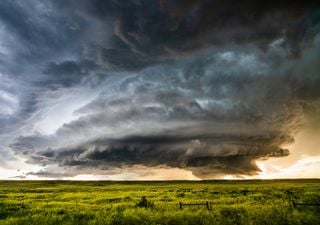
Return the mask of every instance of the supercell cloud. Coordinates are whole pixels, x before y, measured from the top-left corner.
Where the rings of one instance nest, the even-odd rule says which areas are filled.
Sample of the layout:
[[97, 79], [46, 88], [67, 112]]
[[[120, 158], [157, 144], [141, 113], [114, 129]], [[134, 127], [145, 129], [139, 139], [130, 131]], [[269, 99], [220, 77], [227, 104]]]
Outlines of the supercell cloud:
[[213, 178], [223, 175], [256, 175], [260, 170], [255, 161], [278, 157], [287, 157], [291, 153], [285, 146], [293, 142], [299, 132], [310, 127], [318, 132], [320, 127], [320, 7], [317, 1], [284, 1], [273, 3], [255, 1], [185, 0], [130, 0], [126, 1], [108, 0], [44, 0], [16, 1], [3, 0], [0, 4], [0, 164], [4, 169], [7, 161], [22, 160], [41, 169], [23, 174], [44, 177], [70, 177], [82, 174], [109, 175], [134, 172], [143, 176], [153, 169], [166, 168], [177, 168], [190, 171], [198, 178]]

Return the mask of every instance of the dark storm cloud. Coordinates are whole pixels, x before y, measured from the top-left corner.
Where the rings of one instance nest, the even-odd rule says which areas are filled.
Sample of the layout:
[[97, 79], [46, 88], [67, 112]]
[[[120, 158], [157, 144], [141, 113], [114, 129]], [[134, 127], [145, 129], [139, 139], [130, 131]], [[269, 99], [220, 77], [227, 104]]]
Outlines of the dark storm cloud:
[[[0, 152], [1, 158], [10, 160], [13, 158], [8, 144], [19, 135], [28, 133], [32, 128], [38, 117], [39, 113], [43, 110], [41, 107], [42, 103], [40, 99], [46, 95], [47, 88], [52, 85], [52, 80], [61, 85], [63, 79], [59, 81], [47, 77], [52, 75], [43, 73], [46, 67], [54, 62], [59, 62], [65, 58], [70, 58], [70, 55], [80, 51], [79, 46], [86, 36], [81, 30], [86, 28], [87, 23], [82, 19], [71, 13], [66, 16], [55, 10], [49, 1], [43, 1], [31, 0], [27, 2], [19, 0], [11, 1], [3, 0], [0, 4], [0, 109], [0, 140], [2, 147]], [[73, 24], [78, 24], [76, 30]]]
[[277, 3], [259, 2], [250, 0], [246, 1], [208, 1], [198, 0], [184, 1], [176, 0], [172, 1], [162, 0], [132, 0], [123, 2], [119, 1], [103, 1], [99, 0], [91, 1], [83, 0], [79, 1], [58, 1], [58, 5], [66, 10], [78, 10], [79, 14], [93, 19], [96, 23], [105, 24], [105, 29], [110, 29], [110, 23], [114, 34], [89, 47], [90, 55], [109, 68], [135, 69], [159, 62], [168, 62], [182, 55], [190, 54], [195, 51], [211, 46], [220, 46], [224, 45], [253, 43], [261, 48], [267, 50], [270, 43], [281, 38], [285, 39], [282, 46], [291, 56], [297, 56], [302, 48], [306, 46], [316, 33], [317, 25], [319, 18], [316, 12], [316, 8], [319, 4], [314, 1], [282, 1]]
[[[60, 127], [54, 135], [37, 134], [18, 138], [10, 145], [16, 153], [27, 158], [29, 163], [44, 165], [52, 165], [57, 164], [61, 167], [84, 171], [96, 168], [97, 173], [118, 168], [130, 168], [141, 165], [151, 167], [167, 166], [188, 169], [195, 175], [202, 178], [209, 178], [221, 174], [255, 174], [260, 170], [254, 162], [258, 159], [266, 159], [272, 157], [284, 157], [290, 153], [281, 146], [293, 142], [293, 135], [300, 127], [304, 117], [313, 111], [305, 106], [311, 104], [301, 95], [307, 90], [314, 93], [312, 81], [300, 80], [300, 74], [292, 72], [307, 65], [313, 65], [308, 76], [317, 78], [317, 44], [314, 49], [303, 58], [296, 60], [284, 60], [278, 68], [279, 62], [274, 60], [278, 55], [277, 51], [266, 54], [257, 49], [245, 50], [241, 48], [231, 50], [227, 49], [212, 49], [207, 52], [182, 61], [172, 66], [158, 66], [145, 69], [139, 73], [120, 76], [116, 74], [101, 80], [102, 91], [99, 96], [86, 105], [78, 109], [77, 113], [84, 116]], [[319, 99], [320, 95], [312, 94], [312, 100]], [[312, 108], [319, 105], [311, 103]]]
[[259, 158], [278, 157], [283, 157], [289, 154], [287, 150], [278, 147], [279, 143], [283, 143], [288, 138], [277, 134], [268, 134], [259, 136], [237, 135], [222, 135], [192, 136], [178, 135], [184, 133], [177, 129], [174, 136], [164, 136], [160, 134], [153, 136], [137, 136], [127, 137], [120, 139], [98, 139], [73, 148], [55, 149], [48, 149], [45, 151], [36, 153], [29, 159], [29, 163], [44, 164], [58, 163], [62, 167], [95, 168], [99, 168], [103, 170], [122, 167], [123, 168], [141, 165], [151, 167], [166, 166], [180, 168], [190, 169], [198, 176], [205, 171], [210, 174], [219, 174], [223, 173], [232, 174], [254, 174], [259, 170], [253, 161]]
[[[81, 67], [81, 72], [83, 72], [90, 66], [86, 60], [78, 62], [74, 60], [74, 65], [70, 65], [72, 60], [64, 60], [64, 58], [76, 58], [71, 56], [78, 53], [83, 42], [87, 36], [83, 29], [90, 30], [86, 21], [71, 13], [64, 15], [54, 9], [50, 1], [42, 1], [32, 0], [28, 3], [24, 1], [9, 1], [5, 0], [0, 2], [0, 52], [1, 56], [0, 67], [0, 91], [1, 95], [0, 100], [1, 107], [5, 113], [0, 112], [0, 125], [2, 128], [0, 133], [6, 133], [17, 130], [24, 125], [38, 112], [43, 109], [39, 109], [39, 97], [45, 94], [48, 88], [54, 85], [64, 86], [79, 83], [81, 79], [81, 74], [76, 76], [77, 71], [76, 66]], [[2, 96], [12, 96], [10, 102], [7, 97], [3, 101]], [[70, 75], [70, 79], [65, 77]]]
[[[159, 66], [146, 69], [135, 75], [127, 75], [108, 86], [111, 77], [102, 82], [106, 87], [99, 97], [76, 111], [84, 116], [60, 127], [54, 135], [36, 135], [18, 138], [11, 146], [17, 153], [26, 155], [29, 163], [53, 165], [58, 163], [61, 167], [86, 169], [95, 167], [102, 171], [120, 167], [128, 168], [140, 165], [151, 167], [168, 166], [189, 169], [197, 176], [205, 178], [223, 173], [240, 174], [254, 174], [259, 170], [254, 160], [288, 156], [289, 152], [281, 146], [293, 142], [293, 135], [300, 125], [300, 118], [304, 113], [300, 97], [291, 92], [304, 84], [287, 83], [287, 79], [290, 74], [291, 80], [297, 79], [288, 71], [283, 74], [275, 68], [276, 63], [272, 59], [272, 55], [266, 55], [255, 48], [245, 54], [241, 49], [232, 51], [213, 49], [208, 52], [183, 61], [173, 66]], [[76, 140], [71, 145], [70, 140]]]
[[[319, 45], [319, 6], [311, 1], [282, 1], [276, 4], [255, 1], [163, 0], [130, 0], [126, 1], [106, 0], [33, 1], [31, 5], [23, 1], [6, 1], [0, 2], [0, 34], [8, 34], [0, 39], [5, 45], [0, 51], [0, 91], [0, 134], [9, 133], [10, 138], [0, 136], [3, 148], [23, 158], [29, 163], [45, 166], [44, 170], [27, 174], [47, 177], [74, 176], [84, 170], [97, 175], [122, 168], [134, 171], [135, 166], [159, 167], [163, 166], [190, 169], [197, 177], [208, 178], [221, 174], [254, 174], [260, 171], [254, 161], [274, 157], [283, 157], [290, 154], [283, 146], [293, 142], [293, 137], [309, 121], [317, 121], [320, 106]], [[55, 172], [55, 167], [70, 169], [73, 173]], [[82, 101], [74, 102], [80, 94]]]
[[48, 75], [48, 78], [41, 83], [45, 83], [49, 86], [57, 86], [55, 85], [65, 86], [69, 87], [74, 85], [80, 83], [83, 78], [87, 76], [91, 75], [91, 73], [98, 69], [96, 64], [94, 62], [86, 60], [78, 61], [74, 61], [69, 60], [61, 62], [57, 63], [55, 62], [51, 62], [46, 66], [48, 67], [44, 70], [44, 74]]
[[[81, 33], [81, 29], [73, 29], [69, 23], [68, 25], [68, 19], [58, 12], [53, 11], [52, 5], [47, 1], [31, 1], [29, 5], [22, 1], [11, 1], [3, 0], [0, 5], [0, 20], [7, 32], [14, 40], [16, 46], [11, 46], [10, 51], [12, 51], [14, 55], [15, 65], [19, 62], [19, 67], [16, 66], [12, 68], [13, 72], [18, 73], [23, 69], [31, 65], [28, 63], [40, 63], [47, 59], [52, 59], [63, 52], [64, 50], [73, 48], [83, 36]], [[84, 28], [86, 24], [81, 18], [74, 17], [74, 19], [81, 28]]]

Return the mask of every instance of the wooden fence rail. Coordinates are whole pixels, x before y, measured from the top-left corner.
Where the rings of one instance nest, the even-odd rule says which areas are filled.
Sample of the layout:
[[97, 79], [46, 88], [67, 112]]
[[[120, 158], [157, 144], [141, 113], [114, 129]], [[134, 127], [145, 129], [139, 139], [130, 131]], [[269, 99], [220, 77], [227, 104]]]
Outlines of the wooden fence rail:
[[320, 206], [320, 204], [314, 203], [298, 203], [294, 200], [291, 200], [291, 205], [294, 209], [295, 208], [298, 206]]

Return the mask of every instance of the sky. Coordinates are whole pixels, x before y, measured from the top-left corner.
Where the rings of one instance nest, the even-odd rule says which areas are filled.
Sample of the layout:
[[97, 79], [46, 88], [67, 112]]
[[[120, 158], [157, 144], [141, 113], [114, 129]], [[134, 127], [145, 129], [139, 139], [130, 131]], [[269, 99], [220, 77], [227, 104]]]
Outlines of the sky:
[[0, 179], [132, 180], [181, 180], [228, 179], [320, 178], [320, 5], [318, 1], [280, 1], [276, 2], [245, 0], [65, 0], [0, 0]]

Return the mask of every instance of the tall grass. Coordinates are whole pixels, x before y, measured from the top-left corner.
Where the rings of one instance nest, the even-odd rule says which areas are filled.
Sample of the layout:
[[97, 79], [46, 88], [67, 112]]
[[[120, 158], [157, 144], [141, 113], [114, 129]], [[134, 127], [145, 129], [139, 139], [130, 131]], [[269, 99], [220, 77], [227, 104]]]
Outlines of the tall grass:
[[[4, 181], [0, 182], [0, 224], [7, 225], [15, 224], [19, 225], [32, 224], [43, 225], [70, 224], [86, 224], [90, 225], [111, 224], [141, 225], [145, 224], [188, 225], [194, 224], [199, 225], [212, 225], [216, 224], [227, 225], [242, 225], [297, 224], [320, 225], [320, 207], [306, 207], [291, 208], [288, 196], [288, 190], [293, 193], [297, 201], [307, 203], [320, 203], [320, 180], [287, 180], [285, 181], [231, 181], [193, 182], [66, 182], [34, 181], [12, 182]], [[192, 206], [179, 209], [179, 202], [188, 203], [203, 203], [207, 201], [211, 202], [213, 210], [209, 210], [204, 206]]]

